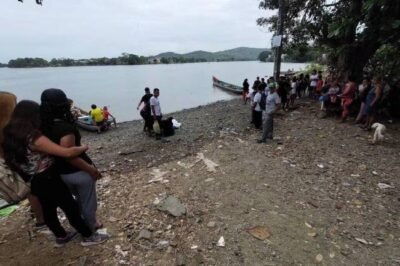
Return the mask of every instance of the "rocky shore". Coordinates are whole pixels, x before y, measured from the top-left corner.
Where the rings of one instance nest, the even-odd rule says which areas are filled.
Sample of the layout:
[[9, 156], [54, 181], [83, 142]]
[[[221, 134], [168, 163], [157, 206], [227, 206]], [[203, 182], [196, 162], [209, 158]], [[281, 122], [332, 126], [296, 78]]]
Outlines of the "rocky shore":
[[333, 118], [319, 119], [317, 103], [302, 99], [294, 111], [280, 113], [275, 120], [275, 140], [264, 144], [256, 144], [260, 132], [249, 127], [250, 107], [237, 100], [226, 101], [169, 114], [183, 124], [167, 142], [159, 142], [143, 133], [141, 120], [123, 123], [116, 129], [103, 134], [83, 133], [83, 141], [90, 145], [90, 154], [105, 176], [98, 182], [99, 214], [111, 238], [105, 245], [88, 248], [81, 248], [78, 242], [71, 243], [61, 250], [53, 248], [50, 236], [34, 232], [27, 207], [21, 207], [9, 217], [0, 221], [0, 261], [2, 265], [288, 265], [296, 264], [347, 265], [395, 265], [400, 263], [399, 180], [400, 128], [398, 124], [389, 125], [386, 140], [378, 145], [370, 145], [371, 133], [362, 131], [351, 123], [340, 124]]

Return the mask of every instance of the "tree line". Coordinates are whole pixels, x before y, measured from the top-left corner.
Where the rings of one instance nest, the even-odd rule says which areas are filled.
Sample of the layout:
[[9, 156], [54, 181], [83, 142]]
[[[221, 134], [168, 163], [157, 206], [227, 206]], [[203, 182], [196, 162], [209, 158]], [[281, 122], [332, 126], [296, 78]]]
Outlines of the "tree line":
[[[400, 44], [400, 1], [384, 0], [354, 0], [350, 1], [344, 0], [293, 0], [289, 1], [267, 0], [260, 0], [259, 8], [270, 10], [278, 10], [280, 3], [283, 7], [284, 41], [284, 49], [311, 45], [327, 56], [328, 63], [332, 71], [336, 72], [337, 76], [344, 79], [351, 75], [359, 80], [365, 75], [379, 75], [393, 81], [398, 80], [400, 68], [399, 52]], [[256, 23], [261, 26], [267, 26], [271, 32], [276, 32], [278, 25], [278, 14], [272, 16], [259, 18]]]

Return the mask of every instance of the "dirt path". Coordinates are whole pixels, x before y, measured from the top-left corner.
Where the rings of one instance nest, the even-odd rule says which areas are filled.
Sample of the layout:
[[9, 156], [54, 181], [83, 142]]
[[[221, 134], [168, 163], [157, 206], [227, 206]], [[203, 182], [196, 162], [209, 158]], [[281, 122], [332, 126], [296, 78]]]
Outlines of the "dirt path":
[[[112, 237], [105, 245], [83, 249], [75, 242], [62, 249], [54, 249], [46, 236], [31, 231], [26, 208], [22, 208], [7, 219], [0, 221], [0, 265], [116, 265], [120, 264], [139, 265], [290, 265], [299, 264], [308, 265], [318, 263], [325, 265], [400, 265], [400, 223], [399, 218], [400, 188], [400, 129], [398, 125], [388, 125], [389, 137], [382, 145], [368, 145], [369, 134], [350, 124], [339, 124], [333, 119], [320, 119], [316, 118], [317, 107], [312, 103], [302, 102], [299, 109], [276, 118], [276, 140], [266, 144], [255, 144], [260, 133], [248, 128], [248, 107], [235, 100], [173, 114], [185, 126], [166, 144], [144, 137], [139, 122], [126, 123], [117, 130], [100, 136], [85, 135], [85, 139], [92, 147], [92, 155], [100, 166], [106, 170], [105, 177], [99, 183], [99, 213]], [[164, 193], [178, 197], [187, 208], [187, 215], [176, 218], [159, 211], [152, 203]], [[262, 226], [270, 233], [270, 237], [262, 241], [253, 237], [246, 230], [255, 226]], [[218, 165], [214, 172], [208, 171], [204, 162], [197, 159], [198, 152]], [[145, 229], [152, 233], [150, 239], [137, 239], [139, 233]], [[124, 156], [118, 155], [119, 150], [140, 150], [144, 151]], [[222, 235], [225, 240], [225, 247], [215, 246]], [[156, 175], [162, 176], [161, 182], [149, 183]], [[378, 183], [388, 184], [389, 188], [379, 188]]]

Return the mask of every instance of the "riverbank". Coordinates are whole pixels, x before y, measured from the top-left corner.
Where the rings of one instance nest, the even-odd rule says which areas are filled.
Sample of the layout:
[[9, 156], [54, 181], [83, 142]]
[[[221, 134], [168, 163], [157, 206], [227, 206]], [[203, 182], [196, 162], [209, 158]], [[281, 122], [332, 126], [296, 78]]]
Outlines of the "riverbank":
[[[6, 220], [0, 221], [0, 262], [7, 265], [200, 265], [279, 265], [320, 263], [326, 265], [392, 265], [400, 262], [399, 187], [400, 166], [398, 160], [400, 153], [400, 125], [388, 125], [387, 139], [380, 145], [369, 145], [371, 135], [350, 124], [339, 124], [334, 118], [318, 119], [318, 104], [303, 99], [296, 110], [278, 115], [275, 121], [276, 140], [266, 144], [255, 144], [261, 133], [249, 127], [249, 107], [234, 99], [171, 114], [183, 125], [166, 144], [147, 137], [142, 131], [142, 121], [134, 121], [121, 124], [119, 128], [100, 135], [84, 133], [83, 141], [91, 146], [90, 154], [96, 163], [104, 172], [104, 178], [98, 182], [99, 214], [112, 238], [106, 244], [89, 248], [82, 248], [75, 242], [62, 249], [54, 249], [47, 236], [33, 232], [27, 209], [21, 208]], [[175, 218], [158, 210], [153, 204], [156, 199], [162, 197], [164, 193], [178, 198], [186, 206], [187, 214]], [[201, 154], [216, 164], [209, 168], [201, 158]], [[259, 226], [258, 239], [250, 234], [255, 226]], [[217, 242], [223, 236], [225, 241], [225, 247], [218, 247]]]

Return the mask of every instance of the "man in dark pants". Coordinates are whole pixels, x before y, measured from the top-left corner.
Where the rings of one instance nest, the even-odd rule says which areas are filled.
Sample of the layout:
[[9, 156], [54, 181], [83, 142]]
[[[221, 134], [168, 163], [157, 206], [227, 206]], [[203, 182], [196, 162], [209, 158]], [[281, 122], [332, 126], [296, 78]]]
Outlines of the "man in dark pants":
[[[158, 88], [155, 88], [153, 91], [153, 95], [150, 99], [150, 101], [151, 113], [154, 119], [154, 121], [158, 121], [158, 124], [161, 125], [161, 122], [162, 116], [160, 102], [158, 96], [159, 98], [160, 93]], [[161, 138], [161, 134], [160, 133], [156, 133], [156, 139], [160, 139]]]
[[142, 109], [141, 108], [140, 114], [144, 120], [144, 122], [145, 122], [143, 131], [148, 131], [149, 133], [152, 129], [152, 122], [153, 124], [151, 113], [150, 102], [149, 104], [150, 99], [153, 95], [150, 92], [150, 90], [147, 86], [145, 89], [145, 94], [141, 99], [137, 107], [137, 111], [143, 103], [144, 105]]
[[263, 87], [262, 86], [258, 86], [256, 95], [254, 97], [252, 108], [252, 112], [253, 122], [255, 126], [256, 129], [261, 129], [262, 123], [262, 110], [260, 104], [262, 96], [263, 91]]
[[280, 108], [281, 100], [279, 96], [276, 91], [276, 86], [272, 83], [269, 87], [270, 92], [267, 97], [266, 101], [266, 105], [264, 114], [263, 129], [263, 134], [261, 139], [256, 142], [260, 143], [265, 143], [267, 139], [273, 139], [273, 117], [276, 112]]

